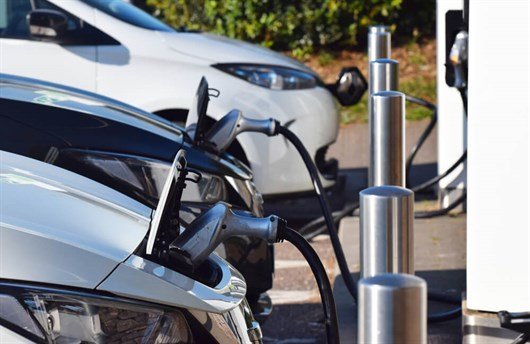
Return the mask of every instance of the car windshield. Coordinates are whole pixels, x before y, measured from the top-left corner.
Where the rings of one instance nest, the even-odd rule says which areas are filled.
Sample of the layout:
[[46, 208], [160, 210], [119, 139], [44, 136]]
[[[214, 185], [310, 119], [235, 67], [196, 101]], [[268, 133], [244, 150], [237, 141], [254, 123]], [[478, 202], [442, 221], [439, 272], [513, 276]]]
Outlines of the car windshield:
[[157, 31], [174, 32], [175, 30], [147, 13], [123, 0], [81, 0], [85, 3], [105, 13], [125, 22], [142, 28]]

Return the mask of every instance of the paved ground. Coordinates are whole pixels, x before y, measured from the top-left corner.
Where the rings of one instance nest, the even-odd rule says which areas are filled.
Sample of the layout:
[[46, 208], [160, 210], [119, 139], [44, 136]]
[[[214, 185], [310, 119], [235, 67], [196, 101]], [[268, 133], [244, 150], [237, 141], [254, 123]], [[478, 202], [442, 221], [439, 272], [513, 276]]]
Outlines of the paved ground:
[[[414, 227], [414, 246], [416, 274], [426, 280], [430, 291], [442, 292], [453, 296], [460, 295], [465, 288], [466, 222], [466, 215], [458, 215], [425, 220], [415, 220]], [[335, 296], [338, 307], [342, 343], [356, 343], [356, 307], [352, 304], [351, 299], [344, 285], [340, 272], [336, 269], [336, 277], [334, 281]], [[351, 248], [346, 253], [350, 271], [359, 272], [359, 227], [358, 218], [347, 218], [341, 224], [340, 238], [343, 246]], [[429, 326], [429, 343], [461, 343], [461, 318], [451, 321]], [[453, 308], [443, 304], [429, 303], [429, 312], [437, 312]]]
[[[369, 141], [368, 124], [354, 124], [341, 127], [336, 143], [329, 148], [328, 156], [337, 158], [342, 169], [364, 168], [368, 166], [369, 162]], [[437, 159], [437, 133], [435, 128], [416, 157], [415, 164], [427, 164], [436, 163]], [[423, 120], [419, 121], [406, 121], [406, 152], [408, 154], [420, 136], [430, 120]]]
[[[270, 293], [275, 306], [274, 312], [262, 327], [266, 343], [325, 343], [323, 318], [318, 291], [310, 270], [300, 254], [288, 243], [276, 245], [276, 272], [273, 289]], [[464, 214], [456, 217], [444, 217], [430, 220], [415, 220], [415, 263], [417, 274], [427, 280], [430, 290], [442, 291], [452, 294], [458, 294], [465, 289], [465, 228], [466, 218]], [[346, 190], [349, 202], [355, 201], [355, 196], [366, 184], [367, 146], [367, 125], [355, 125], [342, 128], [337, 143], [330, 149], [330, 155], [338, 158], [344, 168], [341, 172], [346, 178]], [[333, 285], [341, 328], [341, 338], [343, 343], [356, 343], [356, 309], [343, 283], [335, 261], [328, 236], [318, 236], [312, 244], [318, 253], [327, 270]], [[359, 272], [358, 218], [347, 218], [341, 224], [340, 235], [351, 271]], [[432, 136], [418, 156], [416, 174], [418, 180], [426, 179], [436, 173], [436, 137]], [[429, 343], [454, 343], [461, 342], [460, 329], [460, 319], [446, 323], [429, 326]], [[407, 151], [411, 147], [427, 123], [427, 121], [409, 123], [407, 129]], [[422, 210], [437, 207], [437, 201], [423, 201], [416, 204], [416, 208]], [[447, 305], [429, 304], [430, 312], [447, 309]], [[353, 147], [349, 142], [360, 143]]]
[[[270, 294], [275, 305], [273, 313], [263, 327], [266, 343], [325, 343], [323, 318], [318, 291], [310, 270], [300, 254], [288, 243], [277, 245], [276, 256], [276, 274], [273, 289]], [[426, 279], [430, 290], [456, 295], [465, 289], [465, 229], [466, 219], [465, 215], [461, 215], [428, 220], [416, 220], [415, 225], [415, 264], [418, 275]], [[328, 236], [319, 236], [312, 244], [324, 263], [333, 285], [339, 316], [342, 343], [356, 343], [356, 308], [342, 281], [340, 273], [337, 268]], [[341, 225], [340, 235], [351, 272], [359, 272], [358, 218], [346, 218]], [[460, 326], [460, 318], [446, 323], [429, 326], [429, 343], [461, 343]], [[430, 311], [447, 310], [447, 306], [433, 303], [428, 305]], [[354, 273], [355, 280], [358, 275]]]
[[[300, 253], [289, 243], [276, 245], [276, 272], [274, 282], [274, 287], [270, 294], [274, 304], [273, 313], [262, 328], [264, 335], [264, 343], [325, 343], [324, 330], [322, 319], [322, 310], [318, 290], [310, 269]], [[314, 241], [313, 246], [321, 258], [329, 274], [330, 280], [334, 279], [334, 268], [335, 262], [328, 237], [322, 237]]]

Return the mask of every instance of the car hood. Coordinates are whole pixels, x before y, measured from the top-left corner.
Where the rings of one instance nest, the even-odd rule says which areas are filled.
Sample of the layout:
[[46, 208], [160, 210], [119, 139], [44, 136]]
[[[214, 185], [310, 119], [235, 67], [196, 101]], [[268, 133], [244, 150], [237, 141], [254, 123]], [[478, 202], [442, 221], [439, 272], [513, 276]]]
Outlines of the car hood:
[[209, 33], [204, 33], [160, 32], [166, 43], [171, 49], [183, 54], [206, 60], [212, 63], [250, 63], [282, 66], [305, 71], [314, 74], [316, 73], [302, 63], [284, 55], [258, 45], [253, 44]]
[[[170, 149], [156, 149], [162, 156], [158, 156], [152, 151], [147, 156], [159, 158], [171, 162], [179, 148], [185, 148], [188, 153], [190, 167], [202, 171], [221, 176], [227, 175], [240, 179], [248, 180], [252, 178], [252, 172], [240, 162], [233, 159], [223, 158], [203, 151], [189, 142], [183, 134], [184, 130], [158, 116], [112, 99], [93, 93], [44, 81], [0, 73], [0, 98], [21, 101], [41, 106], [41, 111], [27, 111], [38, 113], [49, 107], [53, 107], [70, 110], [90, 116], [98, 117], [110, 120], [114, 123], [120, 123], [124, 126], [143, 130], [135, 134], [137, 138], [141, 133], [146, 139], [131, 143], [128, 136], [123, 147], [117, 147], [118, 137], [99, 136], [99, 140], [95, 141], [90, 136], [88, 142], [83, 143], [85, 148], [105, 150], [112, 146], [117, 151], [128, 151], [132, 153], [142, 151], [139, 149], [133, 150], [131, 144], [135, 144], [145, 147], [143, 143], [154, 139], [165, 142], [164, 148], [170, 147]], [[53, 132], [56, 136], [67, 142], [74, 143], [81, 139], [81, 134], [70, 129], [64, 131], [66, 136]], [[53, 121], [50, 116], [42, 125], [32, 122], [26, 122], [42, 130]], [[16, 121], [24, 121], [21, 117], [17, 115]], [[148, 133], [156, 134], [147, 139]], [[108, 138], [112, 142], [107, 142]], [[93, 145], [101, 145], [97, 147]]]
[[139, 246], [149, 230], [152, 210], [128, 197], [94, 181], [52, 165], [11, 153], [0, 151], [0, 235], [0, 278], [62, 285], [86, 288], [94, 288], [104, 280], [120, 263], [126, 260]]

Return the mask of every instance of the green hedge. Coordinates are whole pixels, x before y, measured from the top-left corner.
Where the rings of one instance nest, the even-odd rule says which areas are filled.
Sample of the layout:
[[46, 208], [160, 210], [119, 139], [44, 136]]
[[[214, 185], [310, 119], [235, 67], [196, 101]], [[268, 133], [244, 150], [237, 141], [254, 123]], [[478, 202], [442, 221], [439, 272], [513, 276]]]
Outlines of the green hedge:
[[[231, 37], [259, 43], [277, 50], [291, 50], [296, 56], [301, 57], [321, 48], [332, 49], [351, 47], [362, 42], [368, 26], [379, 23], [396, 23], [392, 26], [397, 33], [410, 34], [431, 34], [434, 30], [434, 0], [298, 0], [147, 0], [147, 4], [152, 13], [174, 27], [185, 26], [189, 28], [213, 32]], [[404, 8], [409, 13], [404, 13]]]

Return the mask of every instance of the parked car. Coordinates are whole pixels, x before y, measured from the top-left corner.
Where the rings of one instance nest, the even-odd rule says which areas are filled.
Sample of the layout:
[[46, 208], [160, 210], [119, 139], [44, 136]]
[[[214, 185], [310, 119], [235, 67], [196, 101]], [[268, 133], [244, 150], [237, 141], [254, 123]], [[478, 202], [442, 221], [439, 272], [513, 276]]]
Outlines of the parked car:
[[[207, 33], [173, 29], [127, 2], [120, 0], [5, 0], [0, 2], [0, 46], [1, 72], [46, 80], [79, 88], [111, 97], [159, 115], [171, 121], [184, 123], [193, 97], [193, 86], [204, 74], [221, 95], [212, 103], [208, 114], [211, 121], [217, 121], [230, 110], [237, 108], [250, 118], [274, 118], [286, 125], [300, 137], [313, 157], [324, 180], [324, 187], [330, 187], [335, 183], [338, 167], [336, 160], [326, 159], [326, 150], [336, 140], [338, 132], [338, 112], [334, 94], [345, 104], [350, 104], [360, 97], [351, 97], [352, 87], [337, 87], [343, 83], [352, 82], [352, 73], [346, 70], [333, 86], [324, 85], [316, 73], [301, 63], [262, 47]], [[312, 185], [303, 163], [296, 150], [280, 137], [270, 138], [258, 135], [244, 134], [239, 137], [228, 151], [253, 169], [256, 186], [267, 198], [301, 195], [312, 190]]]
[[[228, 154], [217, 156], [193, 146], [184, 132], [173, 124], [157, 116], [114, 100], [92, 93], [37, 80], [0, 74], [0, 149], [32, 158], [64, 168], [104, 184], [132, 198], [153, 209], [157, 206], [160, 194], [170, 165], [177, 151], [185, 148], [190, 168], [199, 172], [203, 178], [196, 184], [191, 182], [185, 190], [183, 198], [184, 205], [181, 216], [183, 222], [190, 223], [203, 210], [219, 201], [226, 201], [241, 211], [251, 212], [254, 216], [262, 216], [262, 198], [252, 181], [252, 175], [249, 169]], [[273, 249], [264, 241], [256, 238], [238, 237], [227, 241], [224, 245], [226, 259], [242, 273], [249, 286], [247, 296], [254, 311], [265, 316], [270, 313], [270, 298], [264, 293], [272, 287], [273, 263]]]
[[254, 343], [262, 337], [259, 326], [253, 319], [245, 300], [246, 284], [240, 273], [217, 255], [212, 254], [199, 273], [179, 268], [179, 261], [155, 262], [146, 255], [144, 249], [154, 215], [152, 209], [135, 200], [92, 180], [50, 164], [6, 152], [0, 151], [0, 236], [0, 335], [3, 342], [68, 343]]

